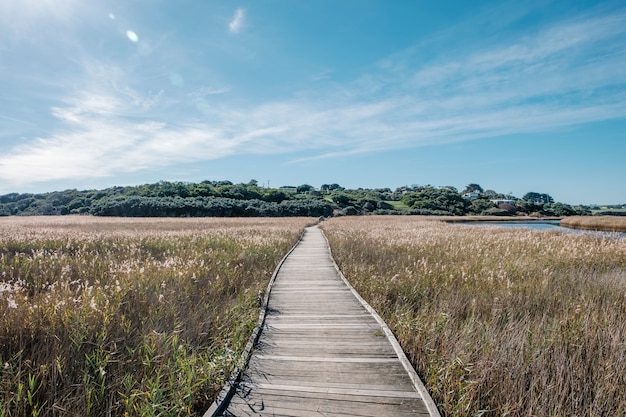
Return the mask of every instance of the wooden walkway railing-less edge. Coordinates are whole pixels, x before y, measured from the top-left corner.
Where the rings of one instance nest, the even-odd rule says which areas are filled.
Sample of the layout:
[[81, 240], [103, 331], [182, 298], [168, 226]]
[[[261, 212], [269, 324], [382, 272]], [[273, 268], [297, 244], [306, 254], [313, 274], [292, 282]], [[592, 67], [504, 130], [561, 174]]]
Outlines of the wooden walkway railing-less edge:
[[333, 258], [328, 240], [317, 226], [308, 227], [297, 243], [281, 261], [274, 272], [266, 291], [257, 326], [250, 338], [237, 367], [204, 417], [233, 416], [375, 416], [384, 415], [441, 417], [436, 406], [390, 329], [368, 303], [360, 296], [343, 275]]
[[303, 231], [298, 241], [281, 260], [274, 271], [266, 289], [260, 309], [259, 317], [257, 324], [250, 337], [240, 359], [238, 364], [220, 392], [217, 397], [208, 410], [204, 413], [203, 417], [220, 417], [235, 391], [237, 385], [241, 378], [242, 373], [246, 368], [252, 353], [254, 347], [258, 341], [267, 315], [270, 294], [275, 281], [282, 266], [290, 254], [295, 250], [302, 240], [306, 231]]
[[345, 277], [334, 260], [332, 254], [332, 250], [325, 235], [324, 236], [327, 243], [328, 249], [331, 254], [332, 262], [340, 277], [346, 285], [363, 306], [375, 319], [381, 327], [387, 338], [391, 344], [402, 365], [408, 374], [416, 390], [420, 395], [431, 416], [432, 417], [440, 417], [440, 413], [422, 381], [417, 374], [395, 336], [384, 321], [372, 307], [362, 298]]

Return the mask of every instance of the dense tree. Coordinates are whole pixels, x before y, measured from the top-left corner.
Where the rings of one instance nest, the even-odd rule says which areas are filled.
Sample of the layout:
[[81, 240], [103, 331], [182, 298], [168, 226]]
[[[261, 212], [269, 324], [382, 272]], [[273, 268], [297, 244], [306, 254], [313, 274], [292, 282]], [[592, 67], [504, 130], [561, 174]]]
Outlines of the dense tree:
[[345, 207], [353, 204], [353, 201], [351, 197], [346, 193], [338, 191], [333, 191], [330, 195], [330, 197], [331, 201], [338, 205], [340, 207]]
[[14, 203], [27, 196], [31, 196], [33, 195], [25, 194], [14, 193], [10, 193], [5, 195], [0, 196], [0, 204]]
[[539, 213], [541, 212], [543, 208], [543, 204], [540, 204], [522, 199], [523, 200], [517, 201], [516, 206], [517, 206], [519, 211], [529, 214], [534, 213]]
[[486, 211], [495, 207], [494, 203], [493, 203], [488, 199], [482, 198], [472, 200], [468, 208], [468, 212], [471, 214], [475, 214], [479, 215], [481, 214], [485, 214]]
[[405, 195], [402, 200], [406, 205], [414, 209], [423, 210], [428, 210], [438, 212], [442, 212], [453, 215], [465, 215], [468, 207], [470, 203], [466, 200], [462, 198], [460, 194], [450, 187], [435, 188], [430, 186], [425, 186]]
[[314, 187], [308, 184], [303, 184], [297, 187], [297, 192], [299, 193], [303, 193], [307, 192], [312, 191], [315, 189]]
[[463, 194], [474, 192], [481, 193], [484, 191], [482, 187], [478, 184], [470, 183], [472, 184], [468, 184], [465, 189], [460, 193]]
[[[0, 215], [45, 215], [88, 214], [114, 216], [286, 216], [297, 215], [328, 216], [335, 212], [346, 214], [451, 214], [455, 215], [472, 214], [503, 214], [489, 199], [504, 199], [505, 195], [489, 190], [482, 192], [481, 198], [471, 201], [464, 200], [457, 189], [451, 186], [438, 187], [416, 185], [400, 187], [393, 192], [388, 188], [366, 189], [347, 189], [337, 184], [323, 184], [320, 193], [307, 183], [297, 187], [297, 193], [274, 188], [260, 188], [256, 179], [245, 183], [235, 184], [229, 181], [203, 181], [199, 183], [191, 183], [162, 181], [152, 184], [80, 191], [74, 189], [40, 194], [26, 194], [13, 193], [0, 196]], [[550, 195], [537, 193], [529, 193], [503, 211], [551, 215], [590, 214], [589, 209], [554, 202]], [[469, 184], [464, 191], [482, 189], [478, 184]]]
[[522, 198], [522, 200], [529, 201], [535, 203], [540, 203], [547, 204], [555, 202], [549, 194], [533, 192], [530, 192], [525, 194]]
[[216, 196], [216, 189], [210, 182], [204, 181], [198, 184], [192, 184], [189, 188], [191, 198], [192, 197], [201, 197]]
[[482, 196], [483, 198], [492, 199], [502, 199], [505, 197], [504, 194], [497, 193], [496, 191], [492, 190], [489, 189], [482, 192]]
[[378, 201], [376, 205], [376, 209], [379, 210], [394, 210], [394, 206], [391, 204], [385, 201]]
[[283, 201], [288, 199], [287, 195], [285, 192], [278, 190], [275, 189], [271, 189], [264, 193], [262, 197], [263, 200], [270, 202], [274, 202], [279, 203]]
[[333, 212], [333, 205], [324, 200], [303, 199], [305, 200], [299, 200], [283, 201], [280, 205], [281, 210], [280, 214], [284, 216], [288, 215], [291, 216], [295, 216], [330, 217]]
[[138, 196], [118, 197], [101, 201], [95, 204], [90, 213], [99, 216], [144, 217], [253, 217], [264, 216], [268, 217], [285, 216], [331, 216], [333, 209], [332, 205], [326, 201], [316, 200], [283, 201], [282, 203], [269, 202], [258, 200], [245, 200], [216, 197], [183, 198], [177, 197], [142, 197]]
[[392, 192], [390, 188], [377, 188], [373, 190], [373, 191], [380, 194], [380, 195], [384, 195], [388, 196], [392, 194]]
[[[592, 211], [587, 207], [581, 205], [577, 205], [572, 207], [576, 213], [576, 215], [583, 216], [591, 215], [592, 213]], [[620, 214], [622, 215], [626, 215], [626, 214]]]
[[511, 214], [510, 212], [504, 209], [494, 207], [488, 209], [481, 213], [482, 215], [493, 216], [510, 216]]
[[347, 206], [341, 210], [341, 214], [343, 215], [350, 216], [354, 216], [359, 214], [359, 212], [355, 207], [351, 206]]
[[566, 216], [576, 215], [578, 213], [570, 205], [561, 203], [552, 203], [544, 205], [542, 212], [546, 215], [553, 216], [557, 216], [561, 217]]

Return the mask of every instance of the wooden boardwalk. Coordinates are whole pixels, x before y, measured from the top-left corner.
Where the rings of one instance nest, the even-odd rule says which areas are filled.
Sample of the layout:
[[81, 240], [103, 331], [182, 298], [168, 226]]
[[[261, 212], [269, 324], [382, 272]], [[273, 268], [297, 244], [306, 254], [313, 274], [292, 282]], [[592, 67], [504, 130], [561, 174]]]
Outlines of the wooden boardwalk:
[[226, 409], [221, 415], [234, 416], [439, 416], [437, 409], [402, 353], [398, 356], [399, 347], [393, 338], [388, 338], [389, 331], [379, 318], [369, 312], [368, 308], [345, 282], [336, 267], [323, 234], [316, 226], [307, 229], [301, 242], [286, 259], [279, 271], [272, 289], [264, 326], [249, 363]]

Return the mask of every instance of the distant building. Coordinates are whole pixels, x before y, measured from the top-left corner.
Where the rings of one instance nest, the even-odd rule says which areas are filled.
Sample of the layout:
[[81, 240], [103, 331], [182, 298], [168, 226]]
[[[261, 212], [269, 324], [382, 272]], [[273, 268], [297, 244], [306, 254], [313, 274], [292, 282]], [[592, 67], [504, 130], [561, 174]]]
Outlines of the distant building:
[[516, 200], [508, 199], [492, 199], [491, 202], [497, 206], [498, 206], [501, 204], [514, 205], [516, 204]]
[[297, 193], [297, 187], [287, 186], [283, 186], [279, 188], [280, 191], [287, 192]]
[[480, 197], [480, 193], [476, 192], [469, 192], [462, 195], [462, 197], [466, 199], [473, 200], [477, 199]]

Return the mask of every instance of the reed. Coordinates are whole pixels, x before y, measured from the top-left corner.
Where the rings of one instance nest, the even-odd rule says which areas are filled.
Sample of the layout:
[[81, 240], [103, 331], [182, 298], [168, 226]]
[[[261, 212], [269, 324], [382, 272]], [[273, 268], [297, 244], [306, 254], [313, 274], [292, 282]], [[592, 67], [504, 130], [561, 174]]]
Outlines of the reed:
[[297, 240], [309, 219], [103, 219], [87, 217], [58, 218], [0, 218], [0, 416], [111, 416], [200, 415], [207, 409], [235, 365], [258, 318], [258, 295], [265, 287], [280, 259]]
[[573, 216], [563, 218], [560, 222], [562, 226], [578, 229], [603, 231], [626, 232], [626, 216]]
[[480, 228], [426, 221], [418, 217], [363, 217], [332, 219], [323, 223], [335, 258], [341, 269], [360, 294], [378, 311], [394, 332], [444, 416], [591, 416], [626, 415], [626, 239], [506, 228]]

